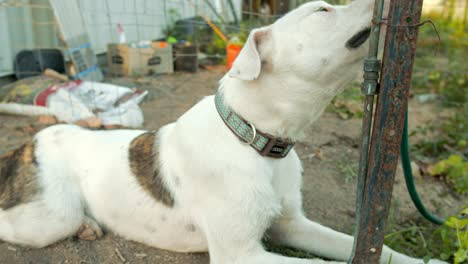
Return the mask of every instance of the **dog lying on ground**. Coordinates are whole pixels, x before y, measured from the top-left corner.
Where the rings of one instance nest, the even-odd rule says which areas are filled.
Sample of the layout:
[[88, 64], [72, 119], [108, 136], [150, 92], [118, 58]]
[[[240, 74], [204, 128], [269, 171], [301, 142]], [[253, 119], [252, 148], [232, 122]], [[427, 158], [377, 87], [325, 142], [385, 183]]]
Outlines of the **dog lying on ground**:
[[[365, 43], [369, 35], [373, 0], [359, 0], [348, 6], [333, 6], [321, 1], [308, 3], [284, 16], [272, 25], [253, 30], [229, 73], [222, 79], [217, 95], [206, 97], [174, 122], [154, 131], [129, 130], [93, 131], [70, 125], [57, 125], [39, 132], [32, 141], [2, 158], [0, 182], [0, 238], [8, 242], [37, 247], [44, 247], [79, 232], [84, 238], [102, 235], [101, 226], [128, 239], [171, 251], [190, 252], [209, 251], [212, 264], [302, 264], [329, 263], [320, 259], [299, 259], [266, 252], [260, 241], [265, 234], [272, 242], [305, 250], [326, 258], [344, 261], [350, 257], [353, 238], [306, 219], [302, 211], [301, 188], [301, 163], [293, 147], [293, 141], [301, 139], [305, 127], [317, 119], [334, 96], [356, 77], [366, 53]], [[422, 260], [414, 259], [384, 247], [380, 263], [422, 263]], [[445, 262], [432, 259], [431, 264]]]

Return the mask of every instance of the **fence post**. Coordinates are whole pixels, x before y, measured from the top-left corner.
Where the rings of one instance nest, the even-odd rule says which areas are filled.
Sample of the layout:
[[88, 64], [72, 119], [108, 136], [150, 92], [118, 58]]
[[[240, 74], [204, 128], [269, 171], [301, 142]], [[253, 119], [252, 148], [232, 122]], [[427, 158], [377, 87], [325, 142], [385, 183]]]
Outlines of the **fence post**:
[[378, 96], [369, 152], [368, 168], [364, 188], [364, 193], [361, 208], [357, 208], [358, 219], [355, 240], [355, 250], [349, 263], [358, 264], [368, 264], [379, 263], [384, 237], [384, 231], [392, 196], [394, 177], [399, 158], [399, 152], [411, 79], [418, 32], [417, 24], [420, 20], [423, 0], [392, 0], [390, 4], [386, 40], [384, 50], [383, 63], [380, 81], [380, 89]]

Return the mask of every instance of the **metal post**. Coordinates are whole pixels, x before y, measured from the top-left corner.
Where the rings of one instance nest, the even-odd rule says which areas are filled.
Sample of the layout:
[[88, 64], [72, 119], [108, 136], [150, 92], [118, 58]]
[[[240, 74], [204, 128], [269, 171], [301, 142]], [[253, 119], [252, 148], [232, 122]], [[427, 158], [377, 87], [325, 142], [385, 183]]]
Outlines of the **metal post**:
[[[368, 164], [368, 155], [370, 139], [374, 101], [374, 96], [377, 92], [379, 75], [381, 64], [380, 60], [377, 59], [379, 48], [381, 23], [383, 12], [384, 0], [375, 0], [373, 20], [369, 42], [369, 48], [368, 57], [365, 61], [364, 66], [364, 80], [361, 86], [361, 92], [365, 95], [365, 99], [363, 113], [362, 133], [360, 151], [359, 170], [357, 182], [357, 189], [356, 210], [358, 213], [361, 209], [365, 186]], [[356, 224], [354, 236], [357, 237], [357, 227], [360, 220], [360, 216], [359, 212], [356, 216]], [[356, 240], [353, 246], [353, 254], [356, 247]], [[354, 259], [354, 255], [352, 255], [350, 259]]]
[[350, 262], [354, 264], [364, 264], [379, 263], [384, 237], [384, 230], [390, 206], [395, 172], [399, 157], [399, 150], [405, 117], [406, 108], [418, 33], [418, 28], [414, 26], [420, 19], [423, 0], [392, 0], [390, 4], [386, 41], [384, 51], [382, 73], [380, 79], [380, 89], [378, 97], [369, 153], [367, 175], [364, 186], [364, 194], [362, 198], [362, 206], [357, 213], [360, 217], [356, 227], [355, 246], [353, 257]]

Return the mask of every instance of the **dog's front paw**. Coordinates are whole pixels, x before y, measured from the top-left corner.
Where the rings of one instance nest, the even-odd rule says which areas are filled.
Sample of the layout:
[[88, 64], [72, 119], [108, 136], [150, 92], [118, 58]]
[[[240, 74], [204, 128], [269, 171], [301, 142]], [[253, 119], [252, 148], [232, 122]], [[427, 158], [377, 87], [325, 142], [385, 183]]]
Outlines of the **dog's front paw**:
[[94, 228], [86, 224], [83, 224], [79, 229], [76, 234], [77, 237], [82, 240], [93, 241], [101, 237], [103, 233], [102, 232], [101, 230], [97, 230]]
[[76, 235], [79, 239], [84, 240], [92, 241], [97, 239], [103, 236], [103, 232], [99, 226], [95, 221], [91, 219], [86, 217], [76, 234]]

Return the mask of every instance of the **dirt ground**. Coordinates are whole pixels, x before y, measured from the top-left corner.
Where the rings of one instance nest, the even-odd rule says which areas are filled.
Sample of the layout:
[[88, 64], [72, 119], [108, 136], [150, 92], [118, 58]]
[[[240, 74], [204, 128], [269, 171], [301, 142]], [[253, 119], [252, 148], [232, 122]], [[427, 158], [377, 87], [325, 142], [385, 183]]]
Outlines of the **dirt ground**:
[[[357, 168], [361, 119], [342, 120], [333, 113], [325, 113], [315, 125], [309, 129], [307, 140], [296, 145], [296, 149], [302, 160], [305, 171], [303, 188], [304, 210], [309, 218], [341, 231], [351, 233], [353, 229], [355, 210], [355, 179], [343, 171], [343, 166], [353, 166]], [[102, 238], [94, 242], [82, 241], [75, 238], [70, 238], [43, 249], [31, 249], [0, 242], [0, 263], [16, 264], [37, 263], [43, 264], [79, 263], [192, 263], [197, 264], [208, 263], [209, 259], [208, 254], [178, 254], [152, 248], [134, 242], [126, 241], [111, 234], [107, 234]], [[224, 73], [222, 69], [216, 69], [209, 71], [201, 71], [197, 74], [185, 73], [135, 79], [122, 78], [106, 80], [113, 83], [149, 90], [149, 95], [142, 104], [145, 115], [145, 129], [155, 129], [174, 120], [204, 96], [214, 93], [217, 88], [217, 82]], [[462, 206], [463, 199], [455, 194], [441, 180], [418, 176], [416, 180], [421, 197], [429, 209], [444, 215], [452, 214]], [[0, 154], [17, 147], [41, 128], [36, 118], [0, 115]], [[402, 172], [398, 170], [396, 178], [392, 208], [388, 225], [397, 225], [420, 218], [412, 204], [405, 188]], [[410, 122], [412, 128], [429, 121], [437, 122], [434, 106], [411, 101], [410, 106], [411, 115]]]

